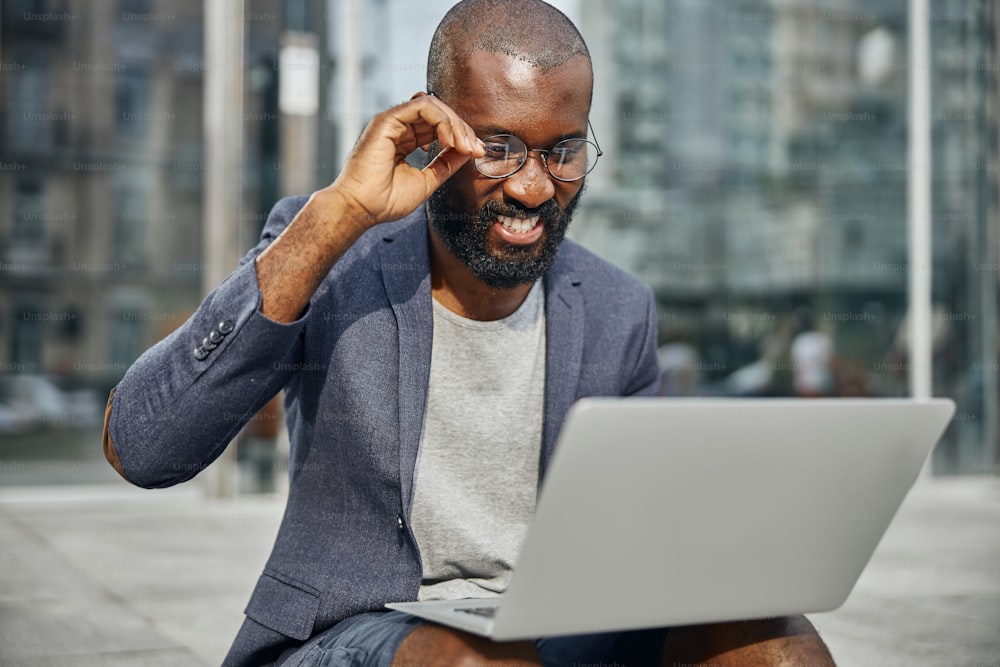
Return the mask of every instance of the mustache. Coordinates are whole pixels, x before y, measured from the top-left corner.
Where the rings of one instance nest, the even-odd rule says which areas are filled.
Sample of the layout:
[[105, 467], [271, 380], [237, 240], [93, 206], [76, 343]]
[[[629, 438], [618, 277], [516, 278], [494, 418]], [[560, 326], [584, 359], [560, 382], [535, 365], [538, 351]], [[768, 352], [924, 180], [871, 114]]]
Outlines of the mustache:
[[537, 215], [544, 221], [558, 219], [565, 212], [552, 198], [541, 205], [532, 209], [523, 206], [516, 202], [496, 201], [488, 201], [482, 208], [480, 212], [481, 219], [491, 220], [499, 216], [512, 217], [527, 217]]

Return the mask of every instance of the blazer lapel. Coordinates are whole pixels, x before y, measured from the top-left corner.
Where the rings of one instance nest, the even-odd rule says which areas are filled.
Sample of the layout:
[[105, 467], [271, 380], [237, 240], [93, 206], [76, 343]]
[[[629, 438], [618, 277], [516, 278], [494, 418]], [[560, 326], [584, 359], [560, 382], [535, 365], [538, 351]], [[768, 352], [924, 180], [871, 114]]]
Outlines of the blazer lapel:
[[[403, 508], [408, 513], [412, 502], [413, 476], [417, 459], [430, 370], [433, 332], [429, 258], [426, 217], [423, 206], [407, 219], [412, 222], [385, 236], [380, 247], [381, 275], [397, 323], [399, 370], [398, 399], [401, 491]], [[562, 424], [569, 409], [575, 401], [582, 357], [584, 317], [582, 298], [577, 287], [581, 283], [561, 252], [544, 280], [546, 292], [546, 370], [542, 446], [539, 464], [539, 483], [543, 478]]]
[[433, 335], [433, 324], [426, 217], [423, 205], [407, 219], [413, 221], [392, 234], [386, 234], [380, 247], [381, 273], [390, 304], [396, 318], [398, 337], [399, 381], [398, 391], [400, 483], [403, 509], [408, 515], [412, 498], [413, 479], [427, 396]]
[[584, 324], [583, 302], [578, 287], [580, 282], [565, 259], [565, 253], [560, 253], [545, 279], [546, 295], [546, 354], [545, 405], [543, 423], [542, 449], [539, 465], [539, 484], [541, 482], [555, 446], [558, 435], [566, 414], [576, 398], [582, 356]]

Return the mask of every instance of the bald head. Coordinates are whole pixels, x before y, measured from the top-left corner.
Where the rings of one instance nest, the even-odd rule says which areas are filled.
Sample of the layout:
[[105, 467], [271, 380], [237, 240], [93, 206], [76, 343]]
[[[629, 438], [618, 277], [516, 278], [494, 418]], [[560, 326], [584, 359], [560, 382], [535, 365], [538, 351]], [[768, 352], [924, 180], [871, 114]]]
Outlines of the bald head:
[[541, 0], [462, 0], [447, 13], [438, 27], [431, 42], [427, 71], [427, 89], [447, 101], [453, 98], [462, 82], [460, 74], [472, 54], [481, 51], [500, 53], [523, 61], [540, 70], [545, 70], [561, 65], [574, 56], [583, 56], [590, 60], [589, 52], [579, 31], [563, 13]]

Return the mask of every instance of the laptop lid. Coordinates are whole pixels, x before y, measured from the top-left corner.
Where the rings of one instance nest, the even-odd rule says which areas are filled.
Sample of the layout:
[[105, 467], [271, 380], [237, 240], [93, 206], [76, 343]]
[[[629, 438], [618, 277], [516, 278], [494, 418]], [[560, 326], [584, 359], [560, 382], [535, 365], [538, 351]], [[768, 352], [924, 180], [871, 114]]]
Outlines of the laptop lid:
[[676, 625], [831, 610], [843, 604], [955, 409], [950, 399], [739, 399], [587, 398], [576, 403], [567, 418], [513, 576], [494, 619], [491, 637], [502, 639]]

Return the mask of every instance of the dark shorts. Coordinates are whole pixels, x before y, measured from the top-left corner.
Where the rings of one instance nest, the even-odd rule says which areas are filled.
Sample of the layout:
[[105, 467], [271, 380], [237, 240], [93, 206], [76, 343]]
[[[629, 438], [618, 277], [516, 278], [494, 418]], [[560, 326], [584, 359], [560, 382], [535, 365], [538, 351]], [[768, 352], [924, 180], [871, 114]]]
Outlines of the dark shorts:
[[[310, 641], [303, 649], [301, 667], [389, 667], [398, 647], [410, 632], [423, 623], [420, 619], [399, 611], [363, 613], [344, 620]], [[577, 667], [587, 665], [613, 667], [651, 667], [660, 665], [660, 659], [667, 629], [646, 630], [569, 636], [540, 639], [534, 642], [547, 667]]]

